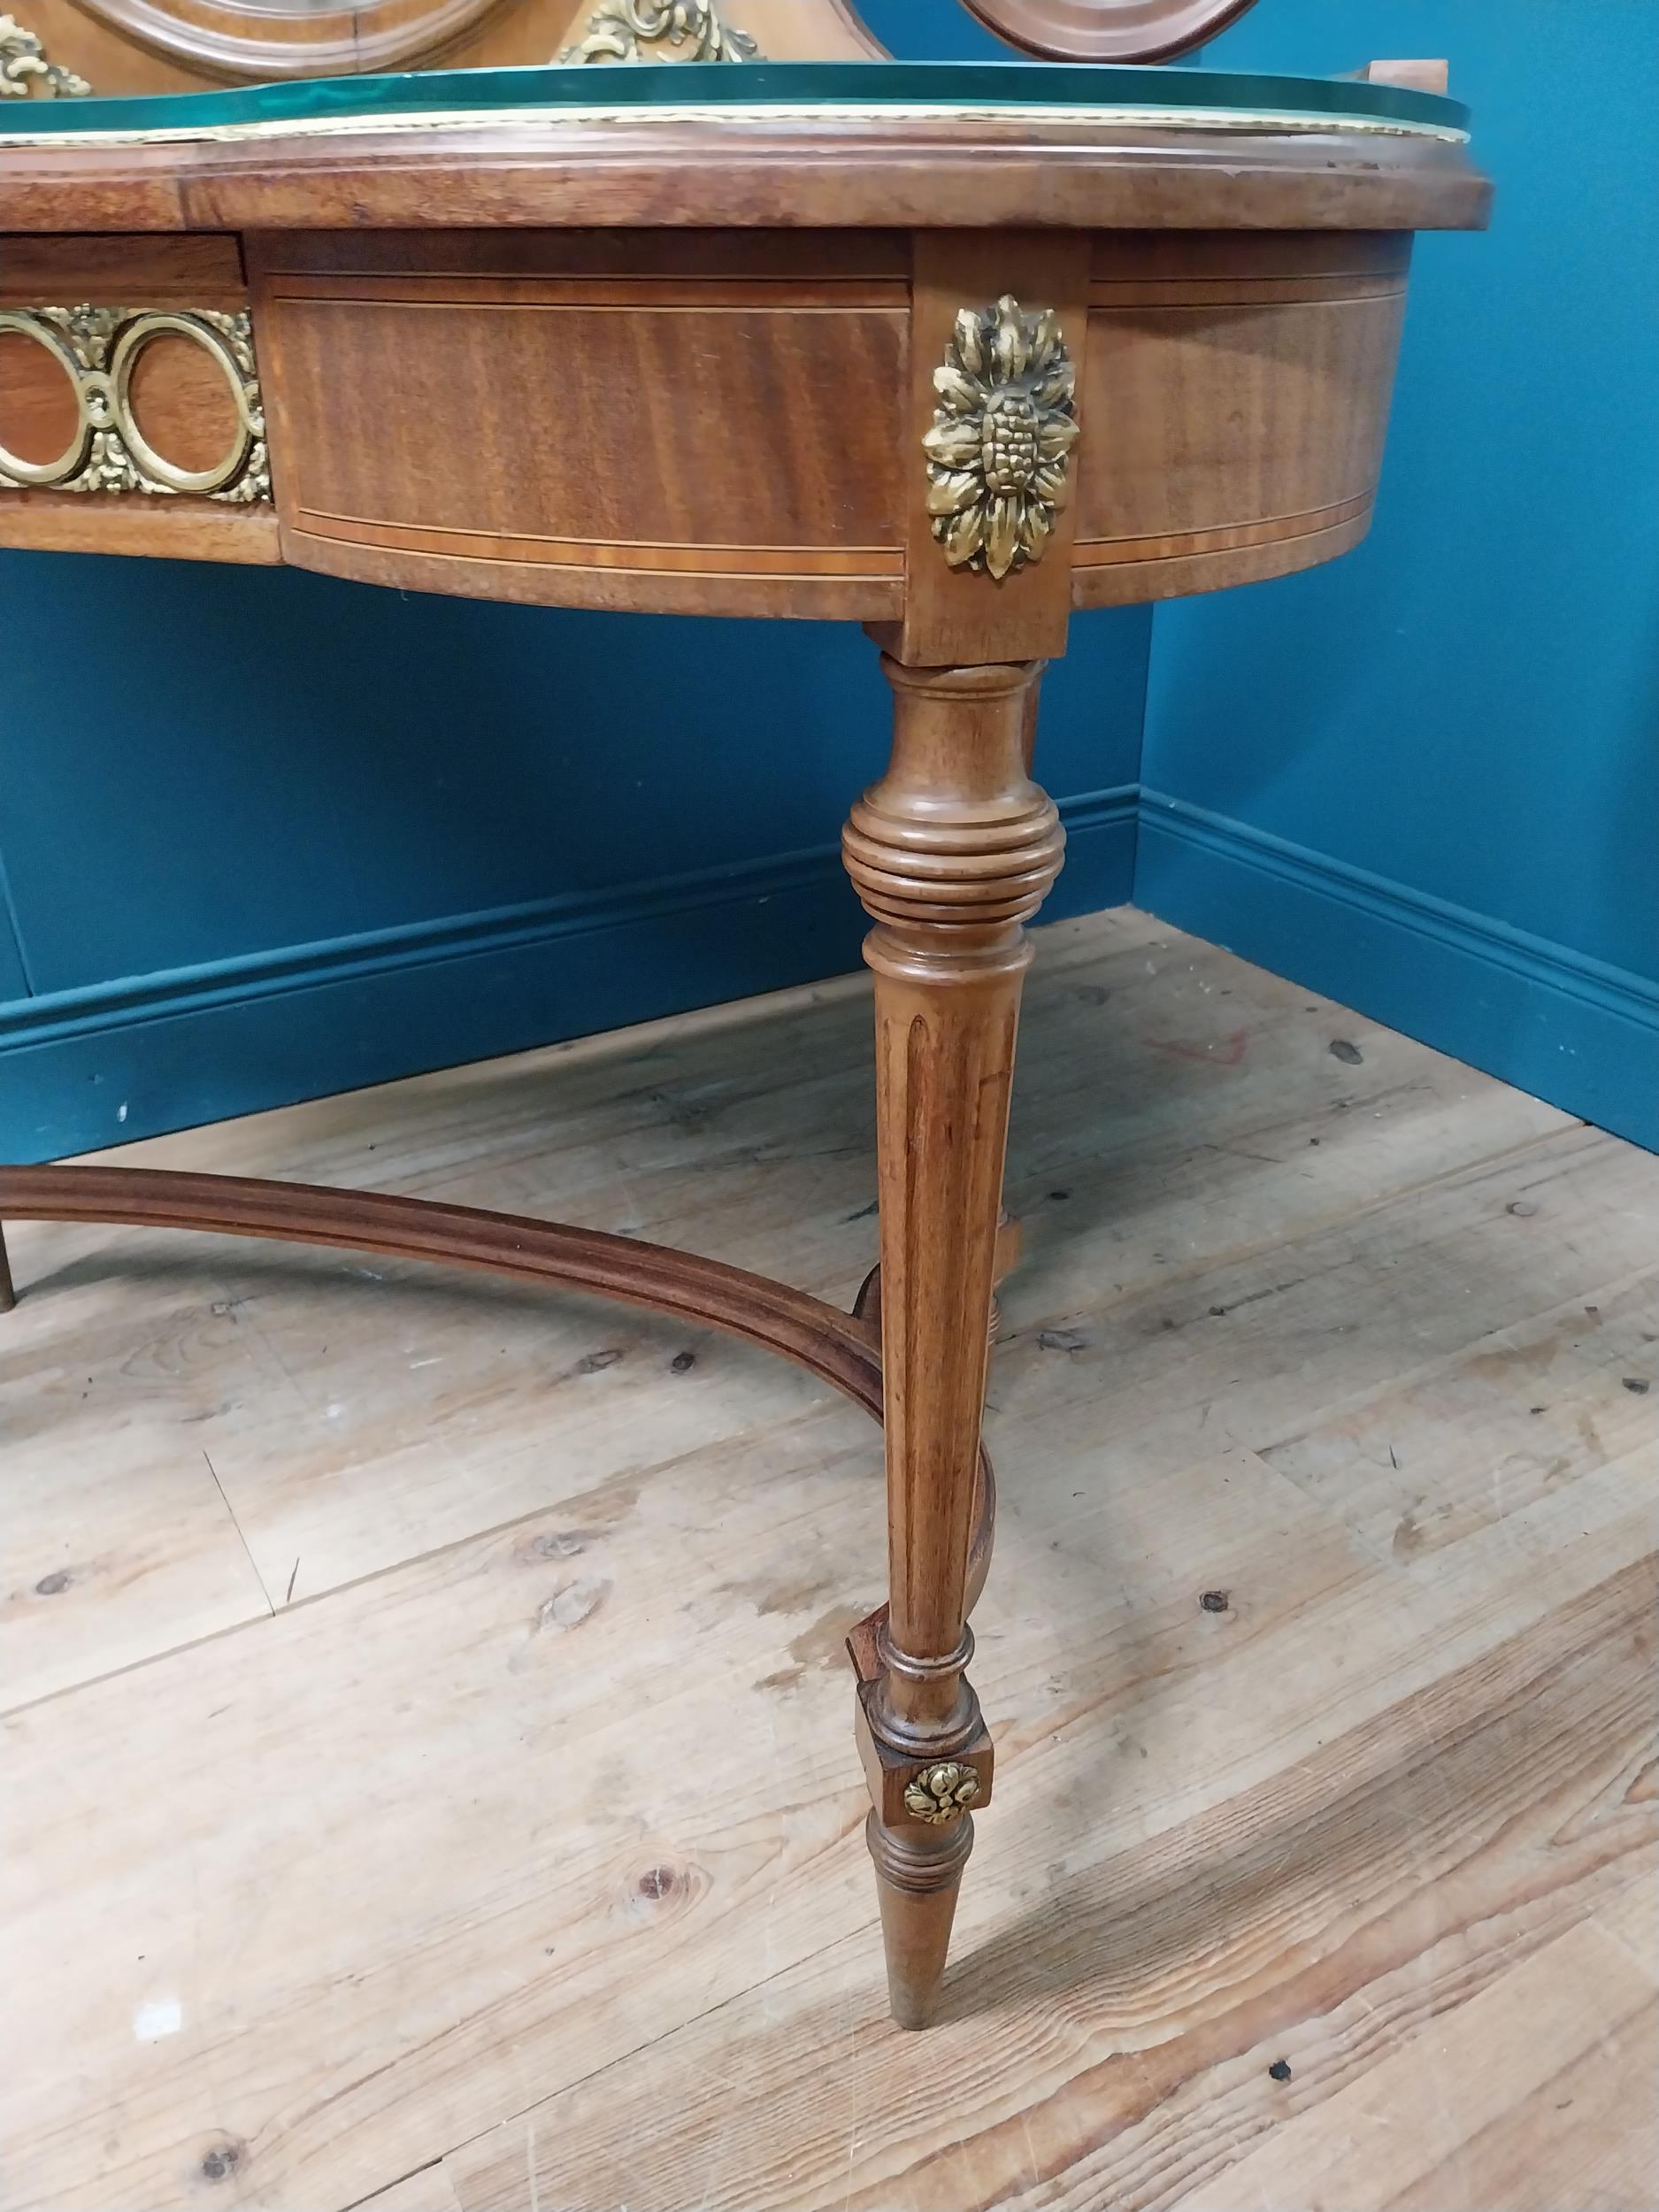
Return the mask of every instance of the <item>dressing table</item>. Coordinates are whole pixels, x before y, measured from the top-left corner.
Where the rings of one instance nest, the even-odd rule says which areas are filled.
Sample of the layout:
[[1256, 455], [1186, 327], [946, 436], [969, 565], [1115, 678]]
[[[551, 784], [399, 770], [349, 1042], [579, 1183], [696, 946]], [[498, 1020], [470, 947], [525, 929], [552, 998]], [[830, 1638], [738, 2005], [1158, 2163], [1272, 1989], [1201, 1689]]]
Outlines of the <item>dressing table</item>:
[[[994, 1749], [970, 1681], [970, 1615], [988, 1567], [995, 1491], [979, 1435], [995, 1281], [1017, 1256], [999, 1195], [1027, 924], [1062, 864], [1056, 810], [1030, 775], [1039, 680], [1075, 612], [1284, 576], [1355, 546], [1372, 511], [1414, 231], [1480, 227], [1489, 194], [1432, 65], [1379, 65], [1356, 80], [1315, 81], [1154, 66], [1210, 36], [1248, 0], [968, 0], [974, 12], [1044, 64], [892, 64], [841, 0], [634, 0], [527, 9], [541, 52], [490, 50], [491, 0], [409, 0], [289, 18], [211, 0], [32, 0], [32, 27], [1, 30], [0, 299], [0, 545], [302, 566], [392, 587], [569, 607], [857, 621], [871, 633], [895, 698], [891, 765], [849, 817], [845, 864], [873, 924], [880, 1257], [851, 1313], [727, 1265], [602, 1233], [395, 1196], [113, 1167], [0, 1167], [0, 1218], [171, 1225], [394, 1253], [567, 1286], [710, 1324], [795, 1360], [884, 1421], [889, 1506], [889, 1600], [849, 1640], [894, 2016], [911, 2027], [931, 2017], [976, 1814], [991, 1801]], [[355, 64], [570, 56], [568, 66], [341, 76], [342, 48]]]

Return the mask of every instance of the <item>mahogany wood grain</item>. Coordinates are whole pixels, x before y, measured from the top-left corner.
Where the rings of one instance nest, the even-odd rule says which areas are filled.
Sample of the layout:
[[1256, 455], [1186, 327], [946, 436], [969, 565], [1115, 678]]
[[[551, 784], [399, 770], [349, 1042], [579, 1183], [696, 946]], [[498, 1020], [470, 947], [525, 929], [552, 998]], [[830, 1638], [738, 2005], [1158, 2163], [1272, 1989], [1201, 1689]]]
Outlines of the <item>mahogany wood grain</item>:
[[[1001, 1334], [1002, 1320], [997, 1294], [1002, 1284], [1019, 1265], [1023, 1248], [1023, 1224], [999, 1210], [987, 1340], [993, 1348]], [[864, 1275], [853, 1303], [852, 1313], [879, 1336], [880, 1326], [880, 1267], [879, 1263]], [[1029, 752], [1026, 758], [1029, 773]]]
[[[1075, 595], [1082, 606], [1201, 589], [1328, 557], [1335, 536], [1348, 543], [1365, 528], [1380, 467], [1405, 293], [1410, 239], [1386, 233], [1340, 240], [1306, 233], [1244, 238], [1215, 234], [1096, 239], [1091, 280], [1086, 414], [1102, 428], [1079, 447]], [[1214, 560], [1259, 549], [1262, 564]]]
[[204, 308], [234, 311], [248, 304], [239, 240], [224, 234], [157, 235], [141, 233], [80, 234], [72, 238], [17, 234], [0, 237], [0, 307], [77, 303], [83, 301], [165, 310]]
[[7, 148], [0, 174], [0, 232], [345, 230], [559, 227], [697, 230], [726, 228], [1399, 230], [1481, 227], [1492, 192], [1461, 142], [1314, 131], [1257, 136], [1048, 113], [747, 114], [708, 110], [696, 117], [585, 118], [580, 127], [535, 121], [419, 123], [373, 132], [134, 146], [106, 142]]
[[866, 1843], [875, 1866], [893, 2019], [901, 2028], [918, 2030], [932, 2025], [948, 1957], [962, 1876], [974, 1841], [973, 1815], [965, 1812], [936, 1836], [916, 1829], [887, 1825], [873, 1809], [866, 1818]]
[[1252, 233], [1225, 229], [1195, 229], [1172, 233], [1160, 230], [1102, 232], [1094, 238], [1090, 270], [1092, 306], [1207, 303], [1248, 304], [1264, 298], [1312, 298], [1326, 296], [1324, 286], [1338, 286], [1345, 296], [1367, 278], [1382, 286], [1404, 280], [1409, 268], [1410, 234], [1380, 229], [1360, 229], [1335, 234], [1323, 230], [1273, 229]]
[[101, 502], [96, 514], [88, 511], [94, 495], [29, 490], [0, 492], [0, 546], [45, 551], [101, 553], [278, 566], [282, 561], [276, 516], [268, 505], [229, 505], [196, 497], [127, 495]]
[[908, 288], [879, 250], [875, 274], [860, 279], [843, 249], [818, 283], [813, 240], [745, 275], [647, 273], [562, 274], [556, 242], [545, 249], [543, 273], [449, 270], [442, 240], [426, 245], [427, 270], [259, 273], [255, 297], [290, 560], [359, 573], [351, 548], [371, 548], [375, 578], [475, 591], [498, 565], [514, 571], [513, 595], [598, 604], [634, 604], [654, 575], [680, 580], [697, 611], [714, 611], [726, 590], [735, 611], [751, 611], [741, 581], [833, 588], [814, 611], [869, 613], [889, 606], [902, 578], [899, 436]]
[[[213, 223], [193, 224], [187, 216], [176, 149], [154, 147], [131, 149], [127, 162], [111, 162], [107, 150], [79, 144], [54, 149], [31, 148], [26, 174], [10, 158], [0, 171], [0, 232], [52, 234], [103, 233], [164, 234], [215, 229]], [[3, 242], [9, 252], [16, 240], [9, 235]]]
[[852, 576], [794, 570], [772, 576], [750, 565], [733, 574], [696, 564], [685, 568], [603, 565], [561, 567], [540, 547], [534, 560], [515, 560], [507, 547], [488, 548], [479, 554], [359, 543], [284, 525], [277, 559], [321, 573], [396, 588], [534, 605], [557, 605], [618, 612], [641, 611], [696, 616], [882, 621], [896, 618], [902, 603], [902, 579], [866, 572]]
[[[269, 234], [249, 241], [286, 558], [369, 582], [539, 603], [707, 613], [820, 616], [882, 624], [882, 643], [918, 665], [1063, 650], [1068, 606], [1133, 603], [1279, 574], [1333, 557], [1364, 534], [1377, 481], [1410, 244], [1401, 233], [918, 234], [635, 233]], [[999, 584], [948, 566], [931, 534], [918, 448], [933, 408], [933, 374], [956, 311], [1003, 291], [1064, 310], [1083, 426], [1075, 490], [1043, 560]], [[554, 403], [526, 409], [528, 390], [551, 392]]]
[[[791, 580], [807, 589], [818, 579], [849, 579], [872, 585], [903, 575], [903, 558], [896, 548], [856, 546], [845, 549], [592, 538], [454, 526], [446, 527], [395, 522], [300, 507], [288, 542], [302, 565], [306, 538], [459, 559], [473, 569], [488, 561], [563, 570], [616, 572], [635, 580], [656, 576]], [[556, 604], [565, 594], [557, 583], [549, 591]]]
[[1160, 547], [1156, 559], [1079, 568], [1073, 572], [1072, 598], [1075, 608], [1141, 603], [1226, 588], [1298, 572], [1347, 554], [1363, 541], [1370, 527], [1372, 511], [1370, 501], [1347, 518], [1284, 537], [1259, 540], [1239, 546], [1183, 547], [1178, 542]]

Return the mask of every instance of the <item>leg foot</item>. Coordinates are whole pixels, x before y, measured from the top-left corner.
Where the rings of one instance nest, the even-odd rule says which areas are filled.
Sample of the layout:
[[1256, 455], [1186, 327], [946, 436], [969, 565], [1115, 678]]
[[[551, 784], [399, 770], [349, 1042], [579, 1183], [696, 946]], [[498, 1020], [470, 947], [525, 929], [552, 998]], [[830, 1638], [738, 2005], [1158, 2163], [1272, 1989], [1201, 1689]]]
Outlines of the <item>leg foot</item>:
[[965, 1814], [939, 1833], [911, 1827], [902, 1829], [885, 1827], [873, 1809], [866, 1823], [866, 1839], [875, 1867], [885, 1944], [891, 2013], [897, 2026], [918, 2030], [932, 2024], [945, 1966], [963, 1871], [973, 1843], [973, 1819]]
[[9, 1265], [4, 1237], [4, 1225], [0, 1225], [0, 1313], [9, 1312], [15, 1307], [16, 1296]]

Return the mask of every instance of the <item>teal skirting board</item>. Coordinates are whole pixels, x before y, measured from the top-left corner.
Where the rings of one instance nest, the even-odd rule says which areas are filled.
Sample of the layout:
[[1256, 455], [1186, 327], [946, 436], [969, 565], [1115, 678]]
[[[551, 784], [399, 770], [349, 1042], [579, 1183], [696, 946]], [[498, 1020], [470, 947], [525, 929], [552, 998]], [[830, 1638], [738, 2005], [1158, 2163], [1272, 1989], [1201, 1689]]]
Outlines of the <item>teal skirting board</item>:
[[1659, 1150], [1659, 983], [1182, 801], [1146, 789], [1141, 794], [1134, 902], [1162, 918], [1436, 1047], [1647, 1148]]
[[[325, 942], [0, 1003], [0, 1158], [26, 1164], [311, 1097], [666, 1015], [707, 1003], [844, 972], [856, 966], [865, 924], [832, 848]], [[1062, 808], [1068, 835], [1067, 865], [1048, 910], [1050, 919], [1124, 902], [1132, 892], [1136, 795], [1133, 785], [1071, 798]]]
[[[733, 996], [845, 972], [856, 963], [863, 923], [832, 850], [824, 849], [180, 971], [0, 1004], [0, 1156], [21, 1163], [52, 1157], [314, 1095], [325, 1064], [329, 1088], [346, 1089], [702, 1005], [713, 974]], [[1128, 901], [1651, 1148], [1659, 1149], [1659, 984], [1187, 803], [1126, 785], [1067, 801], [1068, 863], [1045, 915], [1050, 920]]]

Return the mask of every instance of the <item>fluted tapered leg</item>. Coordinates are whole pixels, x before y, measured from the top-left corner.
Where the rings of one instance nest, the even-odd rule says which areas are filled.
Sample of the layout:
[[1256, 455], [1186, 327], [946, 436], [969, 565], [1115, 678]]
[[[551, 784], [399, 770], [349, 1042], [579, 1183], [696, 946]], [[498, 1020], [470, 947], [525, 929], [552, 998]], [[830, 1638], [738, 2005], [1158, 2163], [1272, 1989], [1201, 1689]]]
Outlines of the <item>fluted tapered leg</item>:
[[915, 670], [883, 658], [895, 696], [895, 746], [887, 774], [854, 809], [843, 841], [848, 870], [874, 924], [864, 953], [875, 977], [883, 1360], [889, 1531], [889, 1604], [860, 1684], [860, 1740], [875, 1801], [868, 1834], [879, 1882], [894, 2013], [903, 2026], [926, 2025], [937, 1995], [960, 1878], [973, 1839], [969, 1805], [983, 1805], [991, 1793], [992, 1750], [965, 1669], [972, 1648], [966, 1619], [968, 1557], [1018, 1000], [1031, 950], [1024, 928], [1058, 872], [1064, 841], [1054, 806], [1026, 775], [1026, 740], [1040, 664]]
[[866, 1822], [866, 1840], [875, 1867], [887, 1961], [890, 2008], [895, 2024], [906, 2029], [921, 2029], [931, 2024], [947, 1959], [963, 1869], [973, 1846], [973, 1821], [966, 1811], [952, 1824], [934, 1833], [911, 1834], [904, 1825], [886, 1826], [873, 1809]]

